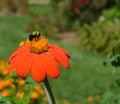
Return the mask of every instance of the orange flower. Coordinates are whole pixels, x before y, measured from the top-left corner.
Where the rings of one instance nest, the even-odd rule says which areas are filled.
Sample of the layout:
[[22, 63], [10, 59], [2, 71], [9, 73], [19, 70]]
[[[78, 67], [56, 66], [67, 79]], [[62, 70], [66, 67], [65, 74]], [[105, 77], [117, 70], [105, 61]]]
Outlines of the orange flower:
[[35, 85], [34, 87], [36, 91], [40, 91], [41, 89], [42, 88], [38, 85]]
[[3, 74], [4, 76], [8, 74], [8, 70], [3, 70], [2, 72], [2, 76]]
[[10, 87], [13, 89], [15, 89], [17, 87], [13, 84], [12, 83]]
[[23, 79], [19, 79], [18, 85], [19, 84], [21, 86], [22, 86], [26, 83], [25, 82]]
[[7, 90], [3, 90], [2, 92], [2, 96], [4, 96], [4, 97], [9, 95], [9, 91]]
[[4, 87], [4, 81], [0, 79], [0, 89], [1, 91]]
[[33, 91], [31, 97], [32, 99], [36, 99], [40, 96], [39, 95], [38, 93], [34, 91], [34, 93]]
[[4, 81], [4, 86], [7, 87], [11, 86], [11, 84], [12, 84], [14, 80], [11, 78], [8, 79]]
[[16, 97], [18, 97], [22, 99], [24, 95], [24, 92], [19, 92], [21, 91], [17, 92]]
[[29, 87], [25, 87], [24, 90], [25, 91], [29, 91]]
[[94, 100], [95, 99], [91, 96], [88, 97], [88, 102], [93, 102]]
[[23, 78], [24, 78], [30, 73], [32, 73], [32, 76], [34, 80], [38, 82], [42, 82], [45, 78], [47, 75], [52, 78], [56, 78], [58, 77], [60, 73], [58, 65], [58, 61], [60, 63], [67, 69], [69, 68], [69, 59], [70, 57], [68, 53], [64, 50], [58, 46], [53, 44], [48, 43], [48, 41], [45, 37], [41, 36], [39, 32], [33, 32], [29, 37], [29, 41], [28, 39], [10, 56], [9, 61], [8, 63], [10, 64], [9, 71], [10, 72], [14, 69], [16, 69], [17, 75]]
[[4, 61], [0, 61], [0, 70], [6, 69], [5, 68], [5, 62]]

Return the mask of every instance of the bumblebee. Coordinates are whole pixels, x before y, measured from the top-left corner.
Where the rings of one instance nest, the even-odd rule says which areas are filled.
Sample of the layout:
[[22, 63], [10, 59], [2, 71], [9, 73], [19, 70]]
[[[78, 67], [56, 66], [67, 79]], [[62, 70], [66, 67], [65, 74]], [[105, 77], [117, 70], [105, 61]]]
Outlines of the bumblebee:
[[37, 39], [42, 35], [38, 32], [37, 31], [33, 32], [33, 33], [29, 35], [29, 40], [32, 41], [33, 39]]

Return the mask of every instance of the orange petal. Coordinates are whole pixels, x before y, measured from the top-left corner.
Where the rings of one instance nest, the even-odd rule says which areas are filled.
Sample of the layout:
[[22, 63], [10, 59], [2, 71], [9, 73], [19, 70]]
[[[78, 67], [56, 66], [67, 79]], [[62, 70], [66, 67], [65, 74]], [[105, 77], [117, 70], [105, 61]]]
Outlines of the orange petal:
[[69, 67], [69, 62], [68, 58], [62, 51], [54, 49], [55, 48], [50, 48], [49, 51], [52, 55], [52, 57], [53, 55], [58, 62], [60, 62], [67, 70]]
[[28, 53], [24, 54], [22, 57], [21, 55], [21, 60], [19, 64], [20, 65], [17, 65], [16, 71], [19, 76], [23, 78], [25, 78], [28, 74], [30, 72], [33, 60], [33, 55], [31, 53]]
[[25, 51], [28, 50], [29, 46], [28, 48], [28, 45], [24, 45], [22, 46], [15, 51], [13, 52], [8, 61], [9, 65], [10, 63], [10, 62], [16, 55]]
[[44, 54], [44, 63], [46, 64], [47, 70], [47, 75], [52, 78], [57, 78], [58, 77], [60, 73], [58, 65], [56, 61], [53, 56], [52, 56], [48, 54]]
[[24, 52], [18, 54], [11, 59], [9, 68], [9, 72], [11, 72], [14, 68], [15, 70], [17, 66], [21, 63], [23, 55], [27, 53], [27, 50], [26, 52], [22, 53]]
[[20, 65], [18, 64], [22, 62], [20, 62], [21, 60], [21, 56], [24, 54], [19, 54], [21, 55], [18, 55], [11, 60], [9, 68], [9, 72], [10, 72], [14, 69], [16, 69], [17, 65]]
[[65, 50], [58, 46], [53, 44], [52, 44], [47, 45], [51, 48], [52, 48], [62, 51], [66, 54], [69, 59], [70, 57], [70, 56]]
[[46, 66], [44, 62], [44, 57], [41, 53], [40, 55], [38, 54], [34, 54], [32, 67], [31, 71], [32, 73], [32, 77], [33, 77], [35, 81], [40, 82], [41, 82], [45, 79], [46, 75]]

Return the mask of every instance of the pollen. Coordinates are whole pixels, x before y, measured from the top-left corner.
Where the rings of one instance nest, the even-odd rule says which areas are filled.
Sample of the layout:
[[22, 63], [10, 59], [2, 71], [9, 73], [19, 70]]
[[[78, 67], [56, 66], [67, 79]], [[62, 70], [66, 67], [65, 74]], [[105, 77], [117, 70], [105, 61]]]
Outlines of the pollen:
[[33, 53], [39, 54], [43, 52], [47, 52], [48, 48], [48, 41], [45, 37], [39, 36], [41, 37], [37, 37], [30, 41], [30, 52]]

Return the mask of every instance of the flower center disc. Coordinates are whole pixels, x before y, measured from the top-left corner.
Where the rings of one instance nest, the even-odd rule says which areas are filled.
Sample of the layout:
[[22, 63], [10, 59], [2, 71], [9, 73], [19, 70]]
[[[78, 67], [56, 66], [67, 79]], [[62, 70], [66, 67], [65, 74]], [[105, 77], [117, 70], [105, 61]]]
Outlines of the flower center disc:
[[39, 54], [43, 52], [46, 52], [48, 49], [48, 41], [45, 37], [39, 36], [41, 37], [36, 37], [31, 40], [30, 43], [30, 52], [34, 53]]

